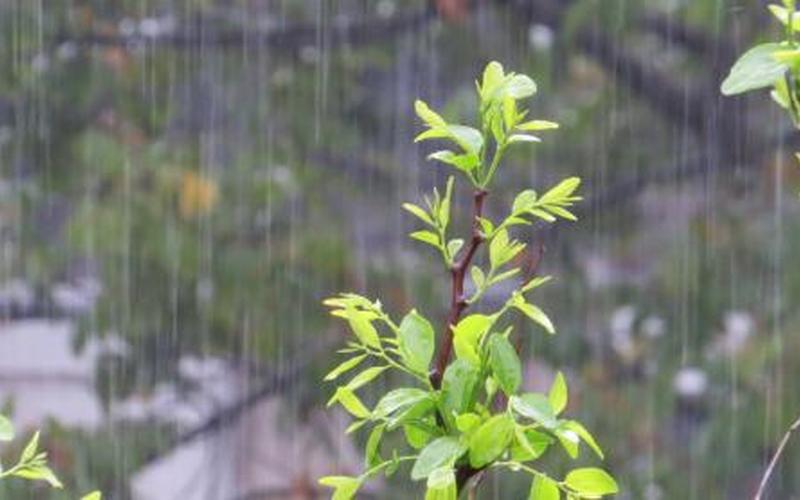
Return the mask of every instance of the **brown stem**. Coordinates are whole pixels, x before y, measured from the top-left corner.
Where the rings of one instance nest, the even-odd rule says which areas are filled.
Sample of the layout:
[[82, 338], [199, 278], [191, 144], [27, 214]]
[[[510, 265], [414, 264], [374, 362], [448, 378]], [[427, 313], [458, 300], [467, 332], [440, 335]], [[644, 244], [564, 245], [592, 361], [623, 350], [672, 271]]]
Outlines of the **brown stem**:
[[473, 217], [472, 236], [466, 251], [461, 259], [454, 263], [451, 269], [451, 304], [447, 319], [434, 370], [430, 377], [432, 385], [437, 389], [440, 387], [443, 375], [449, 361], [452, 349], [453, 339], [452, 327], [457, 323], [468, 304], [463, 292], [465, 275], [478, 248], [484, 240], [479, 220], [482, 215], [484, 201], [488, 191], [481, 189], [476, 189], [473, 194]]
[[761, 500], [765, 492], [769, 479], [793, 433], [796, 431], [800, 430], [800, 418], [798, 418], [790, 427], [784, 435], [775, 453], [769, 463], [760, 482], [758, 489], [754, 497], [754, 500]]

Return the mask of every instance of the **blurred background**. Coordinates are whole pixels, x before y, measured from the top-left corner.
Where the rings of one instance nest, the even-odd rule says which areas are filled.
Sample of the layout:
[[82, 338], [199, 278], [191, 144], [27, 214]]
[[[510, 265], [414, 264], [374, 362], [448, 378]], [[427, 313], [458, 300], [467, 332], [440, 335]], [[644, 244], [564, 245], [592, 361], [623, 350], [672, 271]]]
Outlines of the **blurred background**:
[[[562, 123], [542, 144], [512, 152], [488, 201], [488, 214], [500, 216], [520, 188], [542, 188], [570, 174], [584, 178], [580, 223], [535, 226], [521, 235], [533, 253], [544, 250], [540, 272], [557, 278], [539, 298], [561, 332], [551, 339], [522, 322], [527, 387], [548, 387], [556, 369], [565, 371], [572, 391], [569, 412], [596, 433], [626, 499], [749, 499], [780, 437], [800, 410], [800, 268], [793, 259], [800, 247], [800, 170], [791, 155], [800, 140], [766, 94], [723, 99], [718, 86], [736, 56], [753, 42], [779, 36], [762, 0], [171, 0], [0, 0], [0, 409], [27, 433], [39, 427], [64, 492], [12, 480], [0, 483], [0, 498], [70, 499], [97, 487], [112, 499], [326, 499], [315, 483], [319, 475], [360, 471], [365, 435], [343, 436], [348, 417], [322, 408], [333, 387], [320, 382], [348, 333], [321, 308], [321, 299], [346, 289], [379, 298], [397, 316], [414, 305], [438, 324], [450, 300], [447, 276], [433, 252], [406, 237], [416, 223], [398, 208], [445, 181], [446, 169], [423, 160], [431, 147], [411, 142], [419, 127], [411, 107], [418, 95], [450, 118], [471, 122], [475, 114], [474, 79], [490, 59], [536, 78], [540, 91], [530, 104], [532, 116]], [[800, 443], [792, 444], [775, 474], [770, 498], [800, 498]], [[528, 481], [513, 475], [494, 475], [483, 484], [480, 498], [524, 498]], [[363, 498], [420, 498], [421, 490], [393, 479], [370, 483]], [[465, 231], [469, 197], [462, 183], [454, 213]], [[542, 466], [560, 476], [568, 462], [555, 452]], [[4, 464], [17, 456], [22, 440], [0, 451]]]

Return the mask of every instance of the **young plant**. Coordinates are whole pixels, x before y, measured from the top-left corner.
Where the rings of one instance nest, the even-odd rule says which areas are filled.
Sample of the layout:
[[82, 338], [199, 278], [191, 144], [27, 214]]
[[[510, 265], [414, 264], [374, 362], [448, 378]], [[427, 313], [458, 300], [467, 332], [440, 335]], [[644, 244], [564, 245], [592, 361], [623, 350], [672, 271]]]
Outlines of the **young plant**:
[[[39, 451], [38, 446], [40, 433], [37, 431], [26, 446], [16, 464], [6, 470], [0, 462], [0, 480], [7, 478], [14, 477], [30, 480], [39, 480], [47, 482], [53, 488], [62, 489], [62, 484], [47, 464], [47, 453]], [[15, 436], [14, 425], [0, 413], [0, 442], [11, 442]], [[81, 500], [102, 500], [102, 495], [98, 490], [82, 496]]]
[[[0, 463], [0, 480], [10, 477], [16, 477], [31, 480], [40, 480], [45, 481], [50, 484], [53, 488], [62, 488], [62, 484], [47, 465], [47, 453], [39, 451], [38, 447], [39, 439], [39, 432], [36, 432], [26, 446], [16, 464], [8, 468], [3, 467]], [[15, 432], [12, 422], [0, 414], [0, 442], [8, 442], [14, 440]]]
[[[422, 207], [408, 203], [402, 206], [425, 226], [409, 236], [437, 250], [451, 279], [450, 310], [436, 350], [436, 329], [421, 312], [413, 308], [397, 323], [383, 308], [381, 303], [349, 292], [324, 301], [333, 315], [346, 321], [355, 337], [340, 352], [348, 357], [324, 378], [330, 382], [360, 368], [359, 372], [338, 386], [328, 405], [339, 404], [356, 419], [347, 432], [371, 425], [365, 452], [365, 471], [357, 477], [337, 476], [321, 478], [320, 484], [333, 488], [334, 500], [352, 499], [366, 479], [381, 474], [392, 475], [401, 465], [410, 464], [410, 479], [427, 482], [426, 500], [455, 500], [465, 490], [474, 490], [483, 475], [496, 468], [522, 472], [532, 477], [529, 498], [547, 500], [563, 498], [598, 498], [618, 491], [616, 481], [604, 470], [591, 467], [574, 469], [559, 481], [536, 466], [535, 462], [549, 450], [560, 446], [570, 457], [577, 458], [582, 441], [602, 459], [604, 453], [582, 423], [562, 417], [568, 398], [566, 379], [558, 373], [548, 393], [521, 392], [522, 369], [518, 353], [511, 340], [512, 328], [508, 323], [513, 314], [522, 314], [548, 334], [555, 334], [554, 324], [530, 299], [551, 278], [547, 277], [522, 278], [515, 261], [526, 246], [511, 237], [511, 231], [540, 219], [549, 222], [577, 219], [568, 209], [580, 199], [575, 193], [580, 179], [567, 178], [541, 195], [531, 189], [518, 193], [506, 217], [494, 220], [482, 211], [491, 184], [509, 148], [541, 141], [534, 133], [558, 128], [554, 122], [527, 119], [528, 112], [520, 108], [519, 101], [534, 95], [538, 87], [529, 76], [505, 72], [498, 62], [488, 64], [478, 85], [480, 128], [450, 123], [420, 100], [415, 103], [415, 111], [426, 127], [415, 141], [443, 140], [452, 147], [432, 153], [428, 158], [452, 167], [473, 186], [471, 232], [467, 238], [452, 238], [449, 233], [454, 177], [450, 176], [442, 193], [435, 188]], [[390, 370], [404, 374], [411, 384], [393, 389], [383, 395], [370, 410], [357, 394], [358, 390]], [[496, 312], [463, 313], [479, 303], [487, 290], [500, 282], [513, 279], [520, 283]], [[408, 449], [385, 449], [383, 437], [392, 432], [402, 432]], [[475, 259], [482, 249], [488, 256], [483, 266]], [[464, 284], [468, 273], [473, 285], [468, 292]]]

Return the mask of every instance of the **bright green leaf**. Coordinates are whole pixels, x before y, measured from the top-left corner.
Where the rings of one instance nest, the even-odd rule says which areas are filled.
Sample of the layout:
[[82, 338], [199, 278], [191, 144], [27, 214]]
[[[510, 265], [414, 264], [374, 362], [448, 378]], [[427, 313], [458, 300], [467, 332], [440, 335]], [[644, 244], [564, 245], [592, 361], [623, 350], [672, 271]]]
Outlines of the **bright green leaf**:
[[513, 396], [510, 400], [512, 408], [518, 413], [539, 423], [544, 427], [548, 429], [552, 429], [556, 427], [557, 423], [556, 417], [548, 400], [544, 395], [536, 393], [527, 393], [520, 396]]
[[602, 459], [604, 458], [604, 454], [598, 443], [596, 441], [593, 436], [583, 425], [576, 421], [568, 421], [563, 424], [563, 427], [574, 432]]
[[447, 125], [446, 121], [441, 116], [435, 112], [423, 101], [419, 99], [415, 101], [415, 112], [429, 127], [443, 127]]
[[495, 378], [505, 393], [510, 396], [516, 393], [521, 383], [522, 377], [521, 363], [515, 349], [505, 336], [495, 334], [491, 337], [489, 346], [490, 350], [490, 365]]
[[381, 343], [377, 331], [366, 314], [351, 308], [346, 310], [347, 318], [352, 331], [359, 340], [364, 344], [370, 347], [381, 349]]
[[512, 207], [512, 213], [518, 213], [523, 212], [529, 210], [534, 207], [537, 199], [537, 195], [535, 191], [531, 189], [529, 189], [521, 192], [516, 196], [513, 202]]
[[435, 348], [435, 333], [433, 328], [428, 321], [414, 310], [413, 310], [405, 316], [401, 322], [398, 335], [400, 352], [405, 365], [412, 370], [423, 374], [427, 373]]
[[528, 134], [513, 134], [508, 137], [507, 142], [508, 144], [519, 143], [536, 143], [541, 142], [541, 139], [535, 136]]
[[456, 424], [456, 428], [463, 433], [467, 433], [479, 426], [482, 421], [481, 417], [475, 413], [468, 412], [458, 415], [455, 420]]
[[597, 497], [604, 495], [613, 494], [618, 492], [618, 487], [616, 482], [608, 473], [601, 469], [597, 468], [579, 468], [568, 473], [564, 481], [567, 486], [582, 495]]
[[380, 460], [379, 449], [386, 425], [384, 424], [379, 424], [374, 427], [370, 433], [365, 448], [365, 464], [368, 469], [376, 465]]
[[370, 412], [363, 404], [357, 396], [348, 387], [338, 387], [333, 397], [328, 403], [328, 407], [338, 401], [349, 413], [358, 418], [364, 419], [370, 416]]
[[412, 480], [419, 480], [427, 478], [434, 470], [444, 466], [451, 466], [466, 451], [466, 447], [455, 437], [447, 436], [436, 439], [427, 445], [420, 453], [413, 466], [411, 473]]
[[386, 366], [380, 366], [378, 367], [371, 367], [364, 370], [351, 379], [346, 386], [349, 390], [354, 391], [365, 385], [373, 380], [389, 368]]
[[439, 236], [435, 233], [427, 230], [418, 231], [412, 232], [409, 236], [413, 239], [429, 244], [440, 249], [441, 245]]
[[319, 483], [324, 486], [330, 487], [334, 489], [332, 500], [350, 500], [354, 498], [356, 493], [361, 485], [361, 480], [358, 478], [343, 476], [328, 476], [320, 479]]
[[773, 56], [776, 51], [785, 50], [788, 46], [776, 43], [765, 43], [753, 47], [740, 57], [732, 67], [729, 74], [721, 86], [721, 92], [725, 95], [733, 95], [757, 89], [771, 86], [784, 75], [787, 69], [786, 65], [776, 60]]
[[421, 389], [415, 388], [399, 388], [391, 391], [383, 396], [374, 408], [374, 414], [378, 417], [387, 417], [395, 412], [402, 410], [422, 401], [430, 398], [429, 393]]
[[556, 482], [552, 479], [543, 475], [536, 475], [533, 481], [529, 495], [529, 500], [560, 500], [560, 491]]
[[469, 445], [469, 456], [470, 464], [474, 467], [481, 467], [492, 462], [500, 456], [508, 447], [513, 437], [515, 424], [513, 420], [506, 414], [500, 414], [492, 417], [485, 422], [470, 436]]
[[433, 226], [435, 225], [429, 214], [425, 210], [418, 206], [410, 203], [405, 203], [401, 206], [406, 210], [420, 219], [427, 224]]
[[474, 401], [478, 390], [480, 381], [478, 369], [470, 361], [463, 359], [456, 359], [446, 368], [442, 381], [442, 404], [444, 407], [446, 415], [449, 418], [453, 413], [460, 414], [468, 410]]
[[428, 476], [425, 500], [457, 500], [457, 486], [456, 479], [453, 469], [448, 467], [442, 467], [434, 471]]
[[330, 381], [334, 380], [344, 373], [350, 370], [356, 366], [365, 359], [366, 359], [367, 355], [363, 354], [347, 360], [341, 363], [328, 373], [324, 378], [325, 381]]
[[513, 305], [530, 319], [542, 326], [549, 334], [555, 334], [555, 328], [548, 316], [540, 309], [532, 304], [527, 303], [521, 300]]
[[527, 131], [537, 131], [557, 129], [559, 126], [559, 124], [551, 121], [541, 120], [533, 120], [518, 125], [516, 128], [520, 130]]
[[568, 400], [568, 390], [565, 378], [561, 372], [558, 372], [549, 391], [548, 398], [554, 414], [558, 415], [563, 411], [567, 404]]
[[529, 97], [533, 95], [537, 92], [537, 87], [535, 82], [529, 77], [525, 75], [518, 74], [513, 76], [505, 85], [504, 92], [515, 99], [521, 99]]

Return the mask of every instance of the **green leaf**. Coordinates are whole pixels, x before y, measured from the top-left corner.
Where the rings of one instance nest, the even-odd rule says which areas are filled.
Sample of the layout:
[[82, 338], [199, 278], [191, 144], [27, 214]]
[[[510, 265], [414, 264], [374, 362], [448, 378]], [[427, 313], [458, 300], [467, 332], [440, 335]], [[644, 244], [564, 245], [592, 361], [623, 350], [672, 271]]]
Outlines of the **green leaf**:
[[502, 65], [498, 62], [492, 60], [485, 68], [483, 74], [482, 83], [480, 87], [480, 96], [483, 101], [487, 101], [492, 98], [494, 93], [497, 89], [505, 80], [505, 75]]
[[506, 271], [496, 275], [492, 278], [489, 284], [492, 285], [498, 283], [502, 281], [510, 278], [516, 275], [520, 272], [520, 268], [513, 268]]
[[13, 425], [11, 421], [2, 415], [0, 415], [0, 442], [7, 442], [13, 440], [15, 433]]
[[566, 201], [573, 201], [573, 194], [580, 185], [581, 179], [577, 177], [572, 177], [565, 179], [545, 193], [539, 200], [539, 204], [544, 204], [542, 205], [563, 203]]
[[527, 303], [523, 301], [519, 301], [513, 305], [530, 319], [540, 325], [550, 334], [555, 334], [555, 328], [548, 316], [540, 309], [532, 304]]
[[370, 468], [378, 464], [380, 461], [379, 449], [386, 425], [384, 424], [379, 424], [374, 427], [370, 433], [365, 448], [365, 467]]
[[82, 500], [102, 500], [102, 493], [99, 491], [94, 491], [90, 493], [85, 495], [80, 499]]
[[447, 247], [448, 254], [452, 257], [455, 257], [463, 246], [465, 240], [461, 239], [453, 239], [448, 242]]
[[471, 431], [479, 426], [482, 420], [480, 416], [475, 413], [468, 412], [458, 415], [455, 420], [456, 427], [459, 431], [463, 433], [467, 433]]
[[535, 277], [529, 281], [524, 285], [520, 291], [524, 293], [539, 287], [553, 279], [549, 276], [545, 276], [543, 277]]
[[446, 369], [442, 381], [442, 404], [446, 413], [445, 417], [449, 419], [453, 413], [460, 414], [468, 410], [474, 401], [479, 388], [480, 376], [477, 367], [470, 362], [464, 359], [455, 359]]
[[429, 244], [440, 249], [441, 245], [439, 236], [435, 233], [427, 230], [418, 231], [412, 232], [409, 236], [413, 239]]
[[338, 402], [350, 413], [354, 416], [363, 419], [370, 417], [370, 413], [357, 396], [348, 387], [338, 387], [332, 399], [328, 401], [328, 406]]
[[490, 263], [492, 268], [499, 268], [505, 261], [506, 248], [507, 249], [509, 245], [508, 233], [505, 229], [501, 229], [495, 234], [490, 243], [489, 254], [490, 252]]
[[[402, 427], [406, 440], [411, 447], [417, 450], [424, 448], [431, 440], [432, 436], [428, 429], [415, 422], [412, 422], [402, 426]], [[432, 421], [430, 425], [434, 425]]]
[[500, 414], [492, 417], [485, 422], [470, 436], [469, 443], [469, 456], [470, 464], [474, 467], [481, 467], [492, 462], [500, 456], [508, 447], [513, 437], [515, 424], [513, 420], [506, 414]]
[[580, 437], [572, 430], [564, 426], [560, 426], [554, 430], [556, 436], [569, 456], [573, 459], [576, 459], [579, 455], [579, 449]]
[[554, 439], [545, 433], [532, 429], [523, 431], [520, 426], [516, 426], [514, 438], [511, 449], [511, 453], [512, 459], [524, 462], [537, 459], [541, 456], [554, 441]]
[[785, 64], [779, 62], [772, 56], [775, 52], [789, 48], [787, 45], [775, 43], [765, 43], [753, 47], [740, 57], [732, 67], [729, 74], [721, 86], [721, 92], [725, 95], [734, 95], [761, 88], [769, 87], [782, 77], [788, 68]]
[[565, 378], [560, 371], [556, 375], [548, 395], [549, 401], [555, 415], [560, 414], [566, 407], [568, 400], [568, 390]]
[[420, 219], [427, 224], [431, 226], [435, 225], [429, 214], [425, 210], [418, 206], [410, 203], [405, 203], [401, 206], [406, 210]]
[[596, 441], [593, 436], [583, 425], [576, 421], [568, 421], [562, 424], [563, 427], [574, 432], [597, 454], [599, 458], [604, 459], [604, 454], [598, 443]]
[[367, 357], [367, 354], [363, 354], [347, 360], [341, 363], [328, 373], [324, 378], [325, 381], [331, 381], [336, 379], [341, 375], [355, 367]]
[[537, 92], [537, 87], [535, 82], [529, 77], [525, 75], [518, 74], [513, 76], [505, 85], [505, 94], [515, 99], [520, 99], [532, 96]]
[[481, 226], [481, 228], [485, 236], [489, 237], [494, 231], [494, 225], [491, 220], [481, 217], [478, 220]]
[[428, 476], [425, 500], [457, 500], [457, 486], [455, 474], [451, 467], [442, 467], [434, 471]]
[[435, 348], [435, 333], [433, 328], [429, 322], [414, 309], [405, 316], [401, 322], [398, 335], [400, 352], [405, 365], [412, 370], [423, 374], [427, 373]]
[[495, 378], [504, 392], [509, 396], [515, 394], [521, 383], [522, 377], [521, 364], [515, 349], [504, 335], [493, 335], [489, 343], [490, 353], [490, 365]]
[[32, 460], [37, 453], [40, 436], [40, 432], [36, 431], [24, 449], [20, 457], [19, 462], [22, 463], [26, 463]]
[[519, 130], [528, 131], [535, 131], [550, 130], [559, 128], [559, 124], [551, 121], [541, 120], [533, 120], [518, 125], [516, 128]]
[[472, 266], [470, 270], [471, 277], [474, 285], [476, 289], [481, 289], [484, 285], [486, 280], [485, 275], [481, 269], [476, 266]]
[[[789, 17], [790, 10], [782, 6], [772, 4], [767, 7], [773, 15], [785, 26], [788, 25], [790, 16]], [[800, 31], [800, 13], [796, 12], [793, 12], [791, 17], [792, 21], [792, 28], [796, 31]]]
[[515, 214], [527, 211], [534, 207], [537, 199], [537, 193], [533, 190], [529, 189], [521, 192], [516, 196], [512, 205], [512, 213], [516, 213]]
[[489, 316], [481, 314], [472, 314], [462, 319], [458, 324], [453, 327], [454, 345], [456, 356], [460, 359], [466, 359], [476, 365], [480, 365], [480, 358], [478, 354], [478, 346], [482, 338], [493, 323], [494, 319]]
[[548, 400], [544, 395], [536, 393], [527, 393], [520, 396], [513, 396], [510, 400], [511, 407], [519, 414], [523, 416], [531, 419], [539, 423], [544, 427], [548, 429], [554, 429], [557, 424], [556, 416]]
[[58, 489], [64, 488], [63, 485], [50, 468], [42, 464], [35, 464], [26, 466], [13, 472], [12, 475], [18, 477], [30, 480], [41, 480], [47, 482], [52, 487]]
[[536, 143], [541, 142], [541, 139], [535, 136], [528, 134], [513, 134], [507, 138], [507, 144], [520, 143], [522, 142], [527, 143]]
[[387, 420], [387, 430], [393, 430], [403, 424], [410, 423], [417, 425], [427, 414], [432, 414], [436, 407], [433, 398], [426, 398], [412, 405], [393, 414], [393, 416]]
[[466, 451], [466, 447], [455, 437], [447, 436], [436, 439], [430, 443], [422, 450], [414, 464], [411, 473], [412, 480], [419, 480], [427, 478], [434, 470], [444, 466], [451, 466]]
[[349, 390], [354, 391], [365, 385], [373, 380], [389, 368], [387, 366], [381, 366], [377, 367], [371, 367], [366, 369], [358, 374], [349, 381], [346, 386]]
[[402, 410], [422, 401], [430, 398], [430, 394], [422, 389], [414, 388], [399, 388], [391, 391], [383, 396], [374, 408], [374, 414], [378, 417], [387, 417], [395, 412]]
[[350, 434], [357, 431], [358, 430], [365, 425], [369, 421], [367, 420], [356, 420], [347, 427], [345, 431], [345, 434]]
[[345, 310], [350, 327], [357, 338], [364, 344], [370, 347], [380, 349], [381, 345], [378, 333], [367, 315], [352, 308]]
[[552, 479], [546, 476], [540, 474], [535, 477], [532, 483], [529, 495], [529, 500], [560, 500], [560, 491], [556, 482]]
[[343, 476], [328, 476], [320, 479], [319, 484], [335, 489], [331, 500], [349, 500], [355, 498], [355, 495], [361, 485], [361, 480], [358, 478]]
[[430, 154], [427, 158], [429, 160], [436, 160], [455, 167], [460, 170], [465, 172], [469, 172], [474, 169], [474, 167], [478, 165], [479, 161], [477, 154], [472, 153], [460, 154], [447, 150], [442, 150]]
[[435, 112], [423, 101], [419, 99], [415, 101], [415, 112], [429, 127], [443, 127], [447, 125], [446, 121], [441, 116]]
[[579, 468], [568, 473], [564, 481], [567, 486], [584, 496], [598, 497], [604, 495], [613, 494], [618, 492], [618, 487], [616, 482], [608, 473], [601, 469], [597, 468]]
[[450, 134], [452, 139], [467, 152], [475, 154], [479, 153], [483, 146], [483, 137], [480, 131], [474, 128], [462, 125], [447, 125], [447, 129]]

